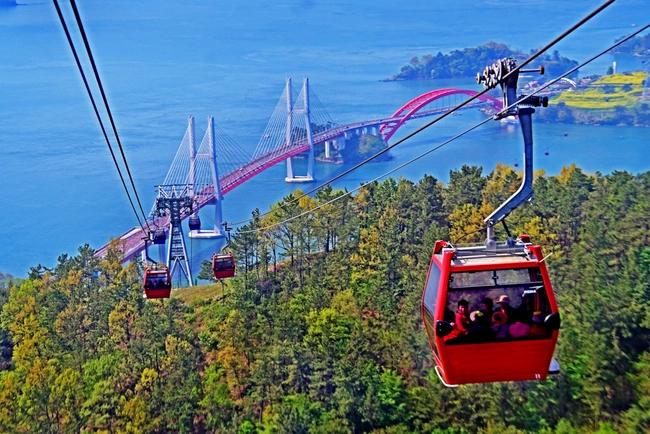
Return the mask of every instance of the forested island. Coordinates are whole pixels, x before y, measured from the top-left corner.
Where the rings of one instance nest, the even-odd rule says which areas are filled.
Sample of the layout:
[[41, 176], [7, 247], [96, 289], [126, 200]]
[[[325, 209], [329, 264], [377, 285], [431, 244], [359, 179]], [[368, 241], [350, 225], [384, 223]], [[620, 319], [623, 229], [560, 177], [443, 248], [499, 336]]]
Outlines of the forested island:
[[[324, 151], [316, 157], [318, 161], [329, 163], [339, 164], [357, 162], [365, 159], [381, 151], [387, 147], [387, 144], [380, 135], [365, 134], [353, 135], [346, 139], [344, 144], [340, 149], [333, 146], [331, 150], [331, 156], [327, 158]], [[391, 159], [390, 154], [386, 153], [374, 159], [377, 161], [385, 161]]]
[[[399, 80], [415, 80], [438, 79], [466, 77], [473, 77], [486, 66], [501, 58], [512, 57], [521, 62], [534, 52], [527, 53], [512, 49], [505, 44], [494, 42], [489, 42], [481, 46], [452, 51], [446, 54], [439, 52], [435, 55], [429, 54], [420, 57], [414, 56], [407, 65], [401, 67], [400, 72], [386, 80], [392, 81]], [[546, 54], [537, 59], [530, 67], [537, 67], [543, 64], [547, 74], [541, 78], [552, 77], [562, 74], [569, 69], [578, 65], [577, 61], [564, 57], [556, 50], [551, 54]], [[578, 76], [576, 72], [570, 76]]]
[[225, 283], [176, 291], [171, 301], [147, 301], [142, 298], [141, 271], [136, 263], [122, 268], [117, 248], [100, 261], [86, 245], [73, 257], [62, 255], [52, 270], [34, 266], [26, 280], [12, 285], [1, 299], [0, 329], [8, 349], [0, 354], [0, 432], [185, 432], [266, 433], [522, 433], [649, 432], [650, 424], [650, 173], [587, 174], [572, 165], [554, 177], [539, 173], [535, 180], [535, 200], [508, 218], [512, 232], [526, 232], [545, 248], [563, 319], [557, 355], [563, 371], [543, 382], [494, 384], [445, 388], [436, 377], [420, 318], [420, 298], [434, 240], [481, 242], [483, 217], [517, 188], [521, 178], [511, 167], [499, 166], [486, 176], [480, 167], [465, 166], [451, 172], [448, 185], [428, 175], [416, 182], [392, 179], [366, 186], [357, 193], [290, 222], [264, 228], [342, 195], [341, 191], [323, 189], [313, 197], [295, 201], [299, 191], [282, 199], [267, 216], [255, 211], [251, 222], [238, 230], [231, 243], [238, 262], [238, 276]]

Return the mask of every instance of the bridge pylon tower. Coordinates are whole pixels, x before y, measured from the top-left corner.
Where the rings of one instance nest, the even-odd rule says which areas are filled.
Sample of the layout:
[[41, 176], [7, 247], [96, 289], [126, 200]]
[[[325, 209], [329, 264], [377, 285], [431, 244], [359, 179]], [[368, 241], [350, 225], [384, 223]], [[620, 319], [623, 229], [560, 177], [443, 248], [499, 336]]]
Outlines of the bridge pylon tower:
[[[192, 186], [193, 196], [195, 200], [199, 200], [208, 193], [214, 193], [213, 199], [214, 209], [214, 226], [213, 230], [201, 230], [199, 229], [191, 230], [189, 234], [190, 238], [210, 239], [219, 238], [224, 238], [222, 202], [223, 198], [217, 161], [217, 156], [215, 134], [214, 118], [211, 115], [208, 119], [206, 135], [198, 151], [194, 151], [194, 145], [190, 142], [190, 172], [188, 176], [188, 184]], [[210, 185], [204, 184], [202, 180], [197, 178], [195, 172], [197, 166], [204, 166], [207, 161], [207, 169], [210, 174]]]
[[186, 185], [161, 185], [157, 186], [156, 211], [159, 217], [167, 216], [170, 224], [169, 235], [169, 241], [167, 245], [167, 250], [166, 263], [173, 281], [173, 278], [178, 270], [184, 275], [188, 282], [189, 287], [193, 285], [191, 269], [187, 253], [182, 226], [182, 218], [193, 213], [193, 195], [192, 186]]
[[292, 156], [286, 160], [287, 175], [284, 181], [292, 183], [314, 182], [314, 165], [315, 159], [313, 137], [311, 126], [311, 119], [309, 89], [309, 80], [306, 76], [303, 81], [303, 86], [300, 94], [302, 97], [301, 105], [297, 108], [293, 106], [292, 93], [292, 82], [291, 78], [287, 78], [285, 90], [286, 94], [287, 108], [287, 117], [285, 133], [286, 146], [291, 148], [293, 135], [293, 124], [294, 116], [302, 116], [304, 125], [306, 138], [309, 148], [307, 159], [307, 175], [294, 175]]

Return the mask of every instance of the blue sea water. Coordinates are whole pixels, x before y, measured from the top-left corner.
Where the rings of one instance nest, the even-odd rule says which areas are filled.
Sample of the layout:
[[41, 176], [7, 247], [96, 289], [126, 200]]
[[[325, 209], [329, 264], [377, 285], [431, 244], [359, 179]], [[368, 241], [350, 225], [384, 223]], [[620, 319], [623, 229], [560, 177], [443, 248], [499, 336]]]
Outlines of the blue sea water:
[[[526, 51], [543, 45], [598, 4], [591, 0], [564, 2], [545, 0], [458, 0], [453, 2], [357, 0], [353, 2], [302, 0], [227, 2], [223, 1], [83, 0], [79, 4], [138, 187], [147, 209], [154, 199], [153, 185], [161, 182], [184, 132], [188, 114], [195, 115], [199, 132], [210, 114], [244, 148], [253, 150], [282, 90], [285, 77], [310, 77], [313, 90], [336, 122], [347, 122], [388, 115], [409, 99], [427, 90], [450, 85], [478, 89], [472, 80], [412, 82], [382, 82], [415, 56], [477, 45], [494, 40]], [[20, 0], [15, 4], [0, 1], [0, 248], [0, 270], [21, 276], [34, 264], [52, 265], [61, 252], [74, 252], [83, 242], [98, 246], [136, 224], [99, 131], [51, 2]], [[571, 162], [588, 171], [608, 172], [620, 169], [636, 172], [650, 170], [647, 128], [536, 124], [537, 166], [552, 174]], [[514, 164], [521, 158], [520, 132], [494, 124], [484, 127], [393, 175], [416, 179], [427, 173], [446, 181], [450, 170], [466, 163], [483, 165], [487, 173], [499, 162]], [[563, 55], [582, 60], [641, 25], [650, 15], [648, 0], [620, 0], [556, 47]], [[467, 111], [449, 118], [391, 152], [393, 160], [370, 164], [335, 185], [350, 188], [389, 170], [482, 118], [478, 111]], [[297, 186], [284, 183], [284, 165], [277, 166], [226, 195], [224, 214], [229, 221], [245, 219], [254, 208], [265, 209]], [[603, 73], [614, 58], [607, 55], [580, 73]], [[635, 58], [618, 58], [619, 70], [647, 67]], [[342, 167], [317, 165], [317, 179], [324, 180]], [[192, 252], [209, 252], [213, 246], [201, 240]]]

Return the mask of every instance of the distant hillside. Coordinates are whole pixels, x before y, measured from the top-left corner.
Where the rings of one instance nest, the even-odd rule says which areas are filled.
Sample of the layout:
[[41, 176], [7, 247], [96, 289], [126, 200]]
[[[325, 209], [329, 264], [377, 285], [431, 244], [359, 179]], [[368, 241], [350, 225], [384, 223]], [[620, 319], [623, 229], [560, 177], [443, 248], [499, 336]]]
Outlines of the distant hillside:
[[617, 54], [630, 54], [638, 56], [646, 57], [650, 57], [650, 34], [645, 34], [647, 35], [637, 36], [626, 42], [622, 44], [618, 47], [613, 50]]
[[[381, 136], [377, 136], [370, 134], [362, 134], [358, 136], [353, 135], [346, 141], [345, 148], [340, 150], [335, 147], [332, 150], [332, 154], [330, 158], [325, 158], [324, 152], [317, 156], [319, 161], [328, 162], [333, 162], [339, 164], [345, 162], [349, 163], [363, 160], [379, 152], [388, 146]], [[391, 159], [390, 155], [386, 153], [374, 160], [377, 161], [386, 161]]]
[[[481, 46], [459, 50], [454, 50], [446, 54], [439, 52], [435, 55], [428, 54], [420, 57], [413, 57], [409, 63], [401, 68], [399, 73], [389, 78], [388, 80], [416, 80], [473, 77], [486, 66], [501, 58], [508, 57], [513, 57], [520, 62], [530, 55], [520, 51], [511, 49], [505, 44], [494, 42], [489, 42]], [[577, 61], [561, 56], [557, 50], [552, 53], [542, 56], [533, 66], [545, 65], [546, 77], [556, 76], [577, 65]], [[578, 76], [576, 71], [572, 76]]]

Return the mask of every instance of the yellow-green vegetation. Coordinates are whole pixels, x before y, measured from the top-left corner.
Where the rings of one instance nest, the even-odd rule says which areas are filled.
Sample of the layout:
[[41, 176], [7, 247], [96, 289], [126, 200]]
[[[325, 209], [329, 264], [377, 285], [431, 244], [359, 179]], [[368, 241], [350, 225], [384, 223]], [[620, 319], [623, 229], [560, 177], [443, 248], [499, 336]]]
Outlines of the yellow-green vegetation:
[[624, 73], [606, 75], [597, 80], [592, 83], [594, 84], [602, 84], [625, 85], [642, 85], [647, 77], [647, 73], [640, 71]]
[[566, 91], [551, 100], [551, 104], [558, 105], [562, 103], [571, 108], [600, 110], [615, 109], [619, 107], [626, 108], [631, 108], [639, 104], [639, 99], [643, 91], [643, 84], [647, 77], [647, 73], [643, 72], [633, 72], [631, 73], [623, 73], [604, 76], [592, 83], [593, 88], [582, 90], [574, 90]]
[[210, 300], [221, 297], [223, 294], [223, 289], [226, 287], [220, 283], [215, 284], [201, 285], [191, 287], [179, 288], [173, 291], [172, 292], [172, 297], [177, 298], [187, 304], [192, 304], [199, 301]]

